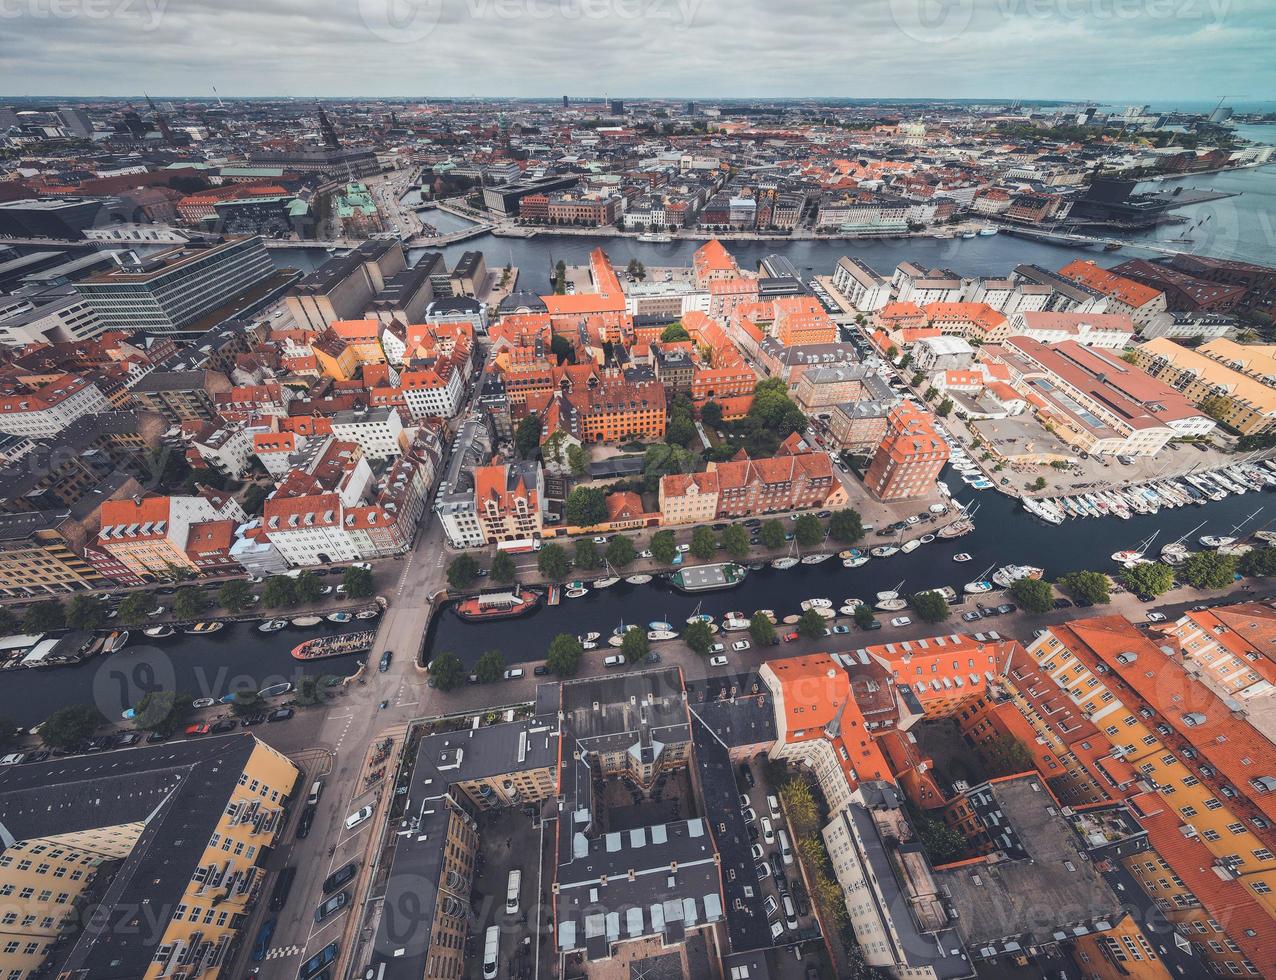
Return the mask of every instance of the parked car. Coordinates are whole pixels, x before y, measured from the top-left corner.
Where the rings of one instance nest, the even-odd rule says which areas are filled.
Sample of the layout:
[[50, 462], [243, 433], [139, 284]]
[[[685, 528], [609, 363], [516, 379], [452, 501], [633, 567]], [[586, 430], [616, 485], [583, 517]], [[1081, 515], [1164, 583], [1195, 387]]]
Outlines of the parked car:
[[280, 911], [286, 903], [296, 871], [295, 866], [287, 866], [281, 870], [271, 896], [269, 906], [272, 911]]
[[676, 552], [682, 554], [689, 552], [690, 548], [690, 544], [683, 543], [676, 546]]
[[721, 655], [710, 657], [709, 665], [713, 667], [724, 667], [728, 665], [728, 658]]
[[782, 638], [785, 642], [790, 642], [798, 640], [800, 635], [797, 631], [791, 631], [784, 634]]
[[208, 734], [211, 730], [211, 725], [204, 723], [196, 723], [188, 726], [185, 730], [185, 735], [189, 737], [194, 737]]
[[364, 822], [371, 816], [373, 809], [370, 804], [349, 815], [346, 819], [345, 825], [347, 829], [352, 829]]
[[240, 727], [238, 721], [232, 717], [215, 722], [211, 728], [211, 732], [215, 734], [220, 734], [236, 730]]
[[850, 632], [850, 627], [847, 625], [836, 625], [831, 628], [831, 632], [834, 634], [846, 634]]
[[524, 672], [522, 668], [514, 668], [504, 671], [504, 680], [520, 679], [524, 676]]
[[751, 854], [755, 862], [760, 861], [764, 858], [764, 848], [759, 844], [753, 844], [751, 847]]
[[742, 764], [740, 767], [740, 775], [742, 779], [749, 788], [754, 788], [755, 782], [751, 769], [747, 764]]
[[712, 654], [717, 654], [725, 651], [725, 645], [720, 642], [715, 642], [710, 645], [709, 652]]
[[318, 977], [320, 971], [329, 972], [325, 969], [335, 961], [339, 948], [339, 943], [335, 940], [300, 966], [298, 974], [299, 980], [311, 980]]
[[607, 543], [608, 538], [604, 535], [598, 535], [593, 537], [592, 541], [596, 544], [603, 544]]
[[911, 625], [912, 621], [910, 617], [905, 616], [893, 617], [890, 622], [893, 627], [903, 627]]
[[329, 875], [322, 884], [322, 894], [328, 895], [342, 887], [354, 878], [358, 867], [358, 861], [351, 861]]
[[544, 664], [535, 666], [533, 670], [534, 676], [544, 676], [548, 674], [550, 669]]
[[875, 618], [864, 625], [862, 628], [868, 631], [874, 631], [882, 629], [882, 623]]
[[271, 723], [291, 719], [294, 714], [294, 710], [289, 707], [284, 707], [271, 712], [267, 715], [266, 722]]
[[276, 920], [272, 918], [265, 921], [258, 932], [251, 956], [252, 962], [260, 962], [264, 960], [276, 927]]
[[972, 610], [962, 614], [963, 621], [968, 622], [974, 622], [983, 618], [983, 614], [974, 610]]
[[296, 834], [297, 839], [305, 839], [309, 833], [318, 807], [314, 805], [307, 805], [302, 811], [298, 823]]
[[1072, 601], [1066, 598], [1061, 597], [1053, 600], [1052, 607], [1055, 609], [1064, 609], [1072, 607]]
[[1017, 607], [1013, 604], [1001, 604], [996, 607], [997, 614], [1001, 615], [1007, 615], [1017, 611]]
[[1165, 614], [1158, 612], [1149, 612], [1147, 615], [1147, 621], [1150, 623], [1155, 623], [1164, 622], [1166, 618]]
[[752, 807], [746, 806], [741, 809], [741, 813], [746, 823], [751, 824], [756, 822], [757, 818], [756, 813]]

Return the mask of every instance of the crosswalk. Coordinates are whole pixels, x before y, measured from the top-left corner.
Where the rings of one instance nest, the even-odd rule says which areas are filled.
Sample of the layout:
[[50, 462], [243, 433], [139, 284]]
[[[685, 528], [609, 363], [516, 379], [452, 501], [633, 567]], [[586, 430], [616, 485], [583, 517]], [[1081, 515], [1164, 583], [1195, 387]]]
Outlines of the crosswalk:
[[286, 958], [298, 955], [305, 949], [300, 945], [291, 945], [287, 946], [273, 947], [267, 950], [265, 958], [267, 960]]

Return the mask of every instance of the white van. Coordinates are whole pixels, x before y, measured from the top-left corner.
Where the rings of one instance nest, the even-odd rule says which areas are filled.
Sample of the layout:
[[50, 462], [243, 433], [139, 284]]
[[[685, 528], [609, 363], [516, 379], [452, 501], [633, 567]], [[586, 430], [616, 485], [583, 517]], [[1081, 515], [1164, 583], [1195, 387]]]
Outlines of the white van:
[[498, 969], [499, 937], [499, 927], [491, 926], [486, 930], [484, 946], [483, 977], [487, 980], [496, 980]]
[[504, 672], [504, 676], [505, 680], [520, 679], [524, 676], [524, 670], [521, 668], [512, 668]]
[[624, 663], [624, 657], [617, 655], [611, 655], [604, 658], [603, 664], [605, 668], [609, 668], [618, 666]]
[[777, 832], [777, 836], [779, 843], [780, 852], [783, 862], [786, 866], [793, 864], [793, 854], [790, 843], [789, 835], [785, 829], [781, 828]]
[[508, 874], [507, 886], [506, 913], [510, 915], [518, 915], [520, 903], [521, 870], [515, 869]]
[[785, 924], [788, 929], [792, 930], [796, 930], [798, 926], [797, 916], [795, 906], [792, 897], [786, 894], [783, 897], [782, 903], [785, 916]]

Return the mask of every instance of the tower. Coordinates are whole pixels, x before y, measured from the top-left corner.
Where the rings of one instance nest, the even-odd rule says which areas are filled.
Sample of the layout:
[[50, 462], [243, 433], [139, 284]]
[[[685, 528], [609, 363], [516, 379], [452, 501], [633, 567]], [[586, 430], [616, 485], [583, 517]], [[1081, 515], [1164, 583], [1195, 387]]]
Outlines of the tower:
[[322, 106], [318, 106], [318, 119], [324, 143], [327, 148], [335, 150], [340, 149], [341, 145], [335, 129], [326, 114]]

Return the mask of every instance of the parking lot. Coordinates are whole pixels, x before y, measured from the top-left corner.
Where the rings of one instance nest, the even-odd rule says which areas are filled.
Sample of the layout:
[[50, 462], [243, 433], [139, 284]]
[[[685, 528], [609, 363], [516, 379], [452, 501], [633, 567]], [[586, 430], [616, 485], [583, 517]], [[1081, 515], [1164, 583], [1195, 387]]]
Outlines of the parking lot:
[[[484, 812], [479, 821], [480, 848], [476, 861], [471, 903], [474, 917], [466, 947], [466, 976], [478, 980], [483, 976], [484, 942], [487, 929], [495, 925], [499, 930], [498, 976], [511, 980], [526, 980], [534, 975], [536, 950], [552, 951], [551, 944], [537, 942], [537, 930], [546, 938], [551, 930], [549, 896], [542, 893], [542, 861], [553, 861], [552, 836], [545, 841], [550, 847], [542, 848], [541, 833], [527, 814], [517, 808]], [[507, 912], [507, 898], [510, 873], [516, 869], [521, 876], [516, 912]]]

